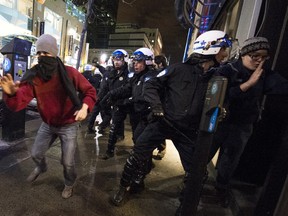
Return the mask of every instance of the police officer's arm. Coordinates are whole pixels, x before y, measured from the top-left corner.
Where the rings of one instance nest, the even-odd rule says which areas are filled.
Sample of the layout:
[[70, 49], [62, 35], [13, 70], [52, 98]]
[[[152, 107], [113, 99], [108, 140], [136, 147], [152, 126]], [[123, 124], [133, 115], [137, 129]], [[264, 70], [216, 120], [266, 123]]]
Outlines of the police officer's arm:
[[98, 99], [97, 102], [100, 102], [105, 96], [109, 91], [109, 87], [107, 73], [106, 76], [103, 77], [101, 83], [100, 82], [100, 87], [98, 95]]
[[120, 98], [118, 99], [123, 99], [128, 98], [132, 96], [132, 83], [129, 82], [125, 84], [125, 85], [112, 90], [108, 93], [110, 93], [110, 97], [113, 99]]
[[166, 83], [169, 78], [169, 74], [172, 72], [167, 70], [169, 69], [166, 69], [161, 72], [155, 77], [151, 78], [144, 83], [144, 94], [143, 94], [145, 101], [147, 101], [150, 105], [152, 109], [152, 111], [155, 110], [160, 112], [161, 109], [163, 111], [160, 95], [160, 93], [163, 89], [164, 91], [165, 85]]

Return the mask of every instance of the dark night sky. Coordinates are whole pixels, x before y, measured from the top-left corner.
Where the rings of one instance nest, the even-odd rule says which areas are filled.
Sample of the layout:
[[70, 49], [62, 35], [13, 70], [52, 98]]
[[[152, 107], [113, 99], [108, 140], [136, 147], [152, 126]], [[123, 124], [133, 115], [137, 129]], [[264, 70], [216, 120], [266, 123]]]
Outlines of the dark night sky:
[[[175, 14], [174, 4], [174, 0], [136, 0], [131, 6], [126, 4], [121, 0], [119, 0], [119, 7], [118, 11], [117, 22], [122, 23], [137, 23], [140, 27], [151, 28], [158, 28], [162, 36], [163, 44], [163, 52], [168, 58], [170, 55], [170, 63], [173, 63], [182, 61], [184, 51], [186, 42], [186, 38], [188, 30], [183, 28], [178, 21]], [[124, 0], [127, 2], [133, 2], [133, 0]]]

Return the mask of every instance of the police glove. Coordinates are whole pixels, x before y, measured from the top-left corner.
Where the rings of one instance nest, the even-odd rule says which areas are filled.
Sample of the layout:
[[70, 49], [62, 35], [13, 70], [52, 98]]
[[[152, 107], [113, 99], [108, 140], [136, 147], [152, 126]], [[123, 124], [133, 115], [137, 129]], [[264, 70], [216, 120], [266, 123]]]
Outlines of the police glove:
[[103, 98], [100, 102], [100, 106], [103, 107], [111, 106], [112, 104], [111, 95], [109, 91]]
[[148, 122], [150, 123], [161, 120], [164, 118], [164, 112], [162, 107], [161, 106], [157, 106], [157, 107], [152, 108], [151, 112], [148, 116]]
[[220, 121], [220, 122], [224, 120], [226, 118], [227, 114], [227, 112], [225, 108], [220, 108], [220, 112], [218, 117], [218, 121]]

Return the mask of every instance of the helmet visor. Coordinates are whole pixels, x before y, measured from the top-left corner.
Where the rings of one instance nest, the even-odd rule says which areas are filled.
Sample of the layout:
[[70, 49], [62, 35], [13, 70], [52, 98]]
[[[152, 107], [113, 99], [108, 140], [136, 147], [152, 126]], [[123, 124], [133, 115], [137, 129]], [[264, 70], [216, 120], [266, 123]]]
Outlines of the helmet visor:
[[118, 55], [119, 56], [112, 56], [112, 60], [115, 61], [123, 61], [124, 59], [123, 54], [122, 56]]
[[131, 57], [133, 61], [142, 61], [146, 60], [146, 56], [142, 54], [135, 54]]
[[112, 60], [115, 60], [113, 59], [118, 60], [124, 60], [125, 56], [126, 55], [122, 52], [120, 51], [116, 51], [112, 53]]

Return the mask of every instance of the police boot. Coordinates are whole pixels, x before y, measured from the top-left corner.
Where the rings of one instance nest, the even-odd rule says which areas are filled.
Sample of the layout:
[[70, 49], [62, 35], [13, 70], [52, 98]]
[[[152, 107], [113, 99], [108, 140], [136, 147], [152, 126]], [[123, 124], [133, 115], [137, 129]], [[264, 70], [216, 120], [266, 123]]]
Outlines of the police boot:
[[112, 151], [108, 149], [105, 154], [101, 156], [101, 159], [106, 160], [111, 158], [114, 157], [114, 150]]
[[130, 189], [130, 193], [134, 193], [136, 194], [140, 193], [145, 190], [145, 185], [143, 180], [139, 182], [132, 182]]
[[102, 159], [106, 160], [110, 158], [114, 157], [114, 151], [117, 140], [117, 137], [115, 128], [115, 124], [112, 124], [110, 128], [110, 131], [108, 141], [108, 148], [106, 152], [102, 157]]
[[125, 204], [125, 203], [128, 199], [129, 193], [129, 189], [131, 188], [127, 187], [124, 187], [120, 185], [119, 189], [114, 195], [111, 199], [112, 203], [116, 206], [120, 206]]

